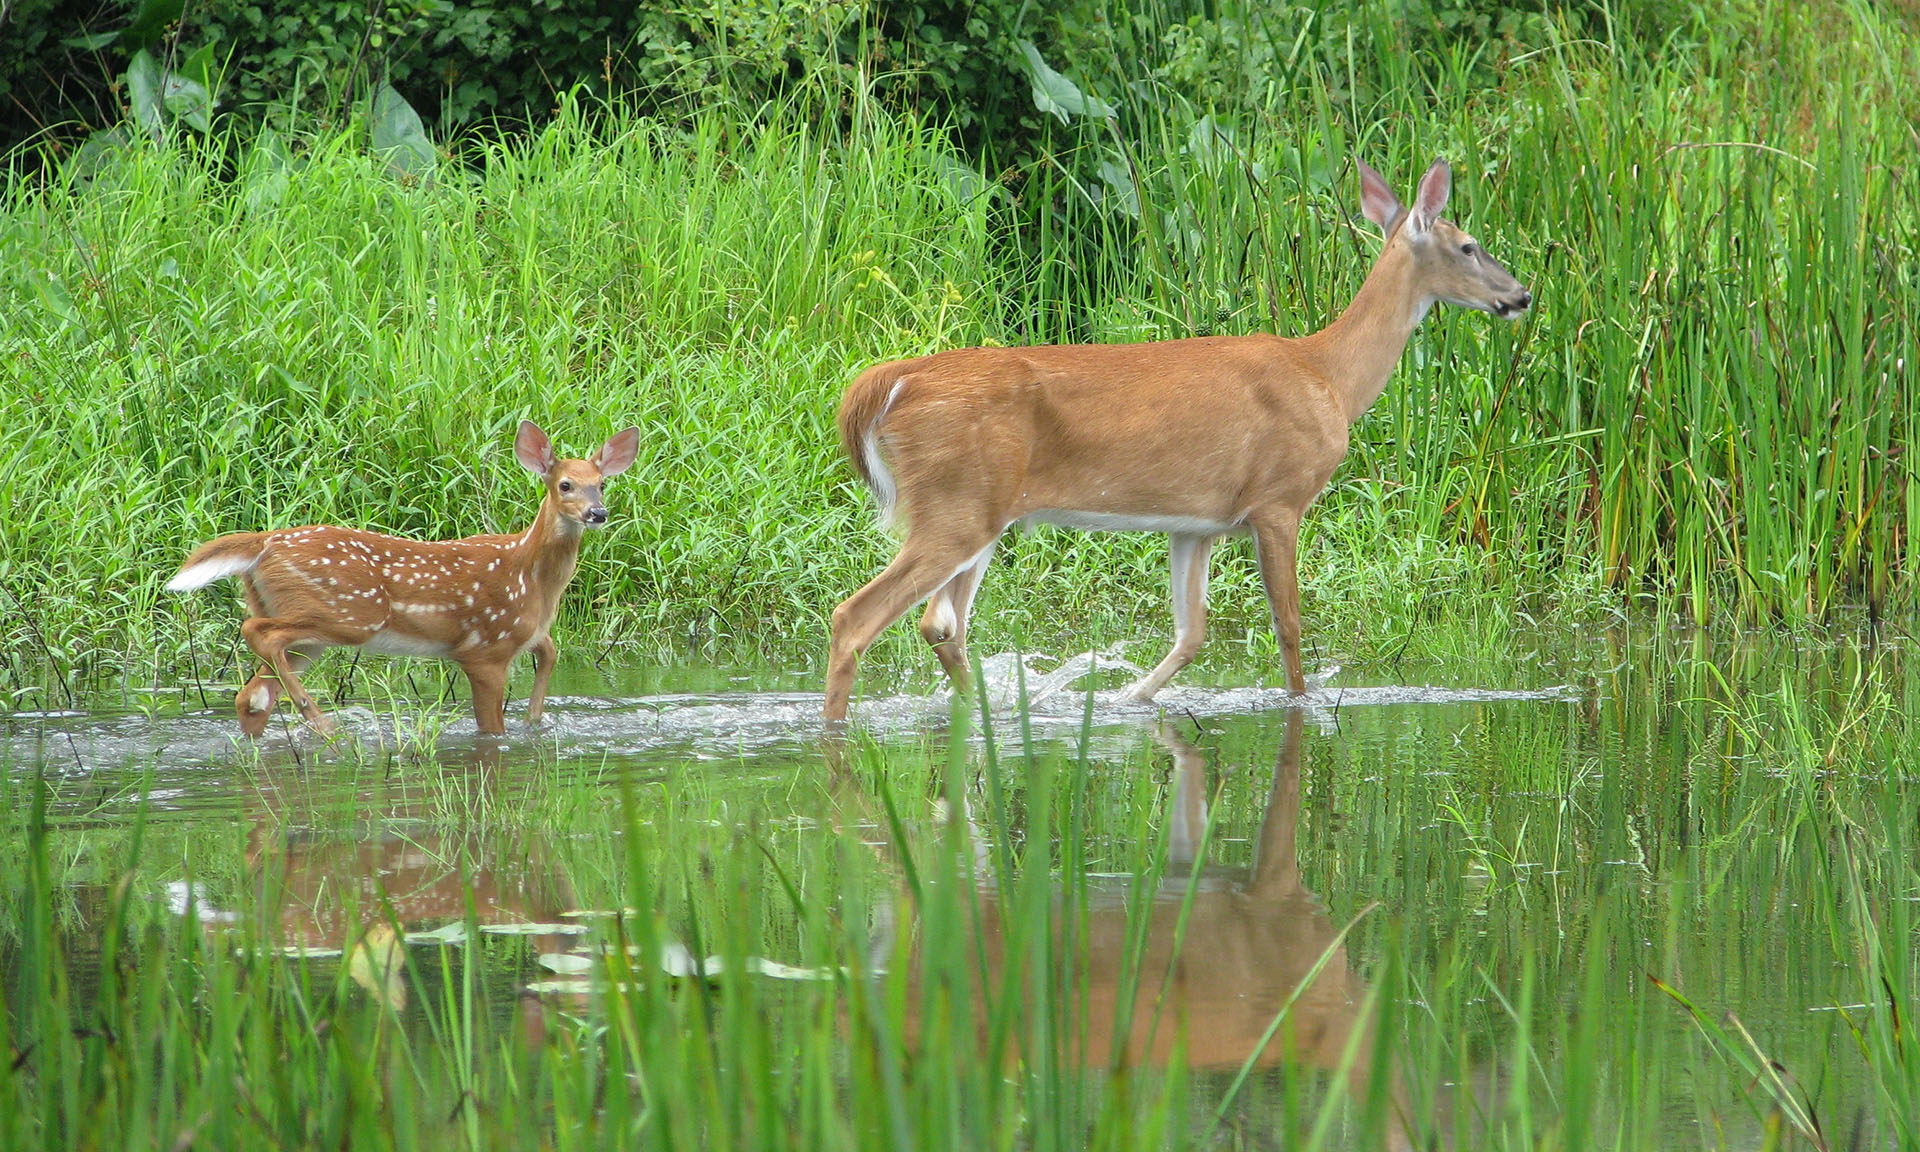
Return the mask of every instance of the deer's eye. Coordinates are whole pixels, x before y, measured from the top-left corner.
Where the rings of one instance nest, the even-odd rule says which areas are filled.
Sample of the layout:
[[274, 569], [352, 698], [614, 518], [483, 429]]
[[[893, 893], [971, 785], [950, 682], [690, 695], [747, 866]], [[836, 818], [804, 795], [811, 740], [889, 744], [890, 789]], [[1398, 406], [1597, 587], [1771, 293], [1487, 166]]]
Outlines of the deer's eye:
[[574, 484], [569, 480], [563, 479], [558, 486], [560, 491], [564, 493], [573, 491]]
[[1477, 245], [1471, 242], [1462, 245], [1460, 250], [1463, 255], [1471, 256], [1477, 253]]

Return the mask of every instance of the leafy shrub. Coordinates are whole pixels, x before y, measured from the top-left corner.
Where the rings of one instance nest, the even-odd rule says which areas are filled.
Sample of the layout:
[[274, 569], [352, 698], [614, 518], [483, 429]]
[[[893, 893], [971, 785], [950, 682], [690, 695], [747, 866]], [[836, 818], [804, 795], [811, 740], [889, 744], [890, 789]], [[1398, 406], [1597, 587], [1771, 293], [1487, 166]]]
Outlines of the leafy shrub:
[[566, 91], [637, 97], [644, 111], [691, 108], [724, 97], [751, 109], [811, 83], [840, 98], [861, 90], [897, 107], [927, 109], [977, 143], [1016, 132], [1032, 119], [1013, 44], [1035, 33], [1040, 18], [1021, 0], [912, 0], [895, 4], [867, 0], [676, 0], [656, 6], [607, 0], [309, 0], [282, 4], [219, 0], [184, 6], [177, 0], [17, 0], [0, 30], [0, 98], [29, 112], [0, 124], [0, 150], [56, 124], [68, 124], [68, 136], [112, 125], [126, 112], [123, 76], [133, 56], [168, 32], [163, 55], [174, 60], [206, 53], [217, 62], [221, 111], [254, 125], [299, 117], [327, 122], [385, 84], [400, 92], [440, 134], [472, 127], [527, 126], [543, 122]]

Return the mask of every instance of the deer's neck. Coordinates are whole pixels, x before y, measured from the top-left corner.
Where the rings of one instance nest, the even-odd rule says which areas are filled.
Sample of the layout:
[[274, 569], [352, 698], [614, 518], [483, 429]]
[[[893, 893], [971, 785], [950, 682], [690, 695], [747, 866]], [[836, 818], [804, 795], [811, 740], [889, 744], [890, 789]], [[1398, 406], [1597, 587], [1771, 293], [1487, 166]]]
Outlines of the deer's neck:
[[580, 524], [559, 514], [550, 496], [543, 504], [534, 522], [522, 536], [519, 548], [529, 590], [542, 604], [544, 617], [550, 621], [554, 609], [575, 571], [583, 529]]
[[1302, 340], [1343, 409], [1350, 424], [1358, 421], [1382, 393], [1411, 335], [1433, 303], [1414, 283], [1413, 265], [1405, 250], [1390, 243], [1345, 311], [1322, 330]]

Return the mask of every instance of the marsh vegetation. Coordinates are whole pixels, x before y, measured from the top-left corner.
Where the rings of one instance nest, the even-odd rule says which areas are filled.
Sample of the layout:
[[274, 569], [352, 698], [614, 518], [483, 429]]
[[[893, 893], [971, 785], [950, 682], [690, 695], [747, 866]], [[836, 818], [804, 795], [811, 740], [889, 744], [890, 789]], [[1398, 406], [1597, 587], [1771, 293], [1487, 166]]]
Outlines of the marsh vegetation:
[[[0, 1145], [10, 1148], [1195, 1147], [1904, 1147], [1920, 1141], [1915, 939], [1914, 428], [1920, 213], [1912, 199], [1920, 37], [1900, 4], [1620, 4], [1553, 10], [1438, 0], [1320, 6], [1086, 5], [1015, 60], [1019, 84], [963, 114], [827, 48], [756, 87], [731, 58], [680, 61], [715, 86], [666, 104], [572, 91], [500, 130], [394, 135], [397, 106], [351, 84], [303, 113], [164, 103], [13, 159], [0, 205], [0, 806], [0, 981], [11, 1045], [0, 1060]], [[1164, 541], [1047, 530], [1006, 540], [976, 610], [972, 647], [994, 663], [991, 717], [947, 715], [920, 638], [898, 627], [872, 652], [851, 744], [817, 739], [826, 614], [891, 554], [832, 434], [839, 391], [866, 364], [957, 346], [1313, 330], [1353, 295], [1377, 242], [1354, 212], [1356, 155], [1403, 187], [1437, 154], [1455, 162], [1452, 208], [1536, 293], [1521, 325], [1437, 313], [1420, 331], [1300, 539], [1311, 706], [1296, 718], [1255, 688], [1281, 675], [1251, 550], [1214, 553], [1213, 640], [1154, 713], [1117, 704], [1122, 660], [1151, 664], [1167, 644]], [[327, 659], [307, 679], [347, 735], [328, 745], [276, 720], [260, 744], [236, 742], [227, 699], [251, 672], [234, 603], [161, 591], [191, 545], [221, 533], [330, 522], [435, 540], [520, 525], [535, 495], [504, 447], [531, 417], [570, 455], [638, 424], [639, 460], [605, 490], [611, 529], [585, 553], [554, 634], [566, 652], [546, 726], [477, 738], [457, 675], [421, 662]], [[1082, 681], [1010, 674], [1014, 653], [1096, 651], [1107, 671]]]

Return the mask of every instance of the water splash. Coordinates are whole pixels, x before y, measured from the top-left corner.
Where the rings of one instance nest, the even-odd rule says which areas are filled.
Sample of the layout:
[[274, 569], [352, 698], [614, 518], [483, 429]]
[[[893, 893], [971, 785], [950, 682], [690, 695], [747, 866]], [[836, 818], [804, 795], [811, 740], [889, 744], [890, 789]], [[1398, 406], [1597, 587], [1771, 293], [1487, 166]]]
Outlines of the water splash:
[[[356, 706], [334, 710], [342, 737], [331, 744], [297, 723], [275, 724], [257, 744], [241, 739], [228, 711], [159, 717], [75, 713], [14, 715], [0, 722], [0, 765], [16, 773], [42, 767], [50, 775], [80, 775], [146, 761], [166, 765], [171, 775], [229, 766], [251, 757], [330, 758], [416, 752], [432, 753], [495, 741], [478, 733], [470, 716], [446, 710], [394, 715]], [[1017, 736], [1023, 697], [1028, 727], [1052, 738], [1076, 731], [1090, 716], [1094, 727], [1136, 729], [1167, 715], [1201, 718], [1302, 706], [1321, 727], [1332, 727], [1341, 709], [1382, 706], [1577, 699], [1567, 685], [1531, 690], [1404, 686], [1334, 687], [1327, 682], [1338, 668], [1323, 670], [1303, 697], [1272, 686], [1221, 687], [1170, 685], [1147, 705], [1125, 697], [1123, 687], [1103, 688], [1090, 677], [1114, 671], [1134, 677], [1142, 671], [1111, 648], [1056, 659], [1042, 654], [999, 653], [981, 660], [984, 694], [997, 727]], [[702, 758], [730, 758], [781, 747], [802, 748], [820, 736], [823, 697], [817, 692], [745, 692], [664, 694], [623, 698], [560, 695], [550, 701], [547, 722], [532, 728], [510, 718], [505, 746], [549, 749], [563, 756], [621, 756], [675, 749]], [[882, 736], [941, 729], [952, 715], [947, 691], [868, 697], [858, 700], [852, 715], [855, 729]]]

